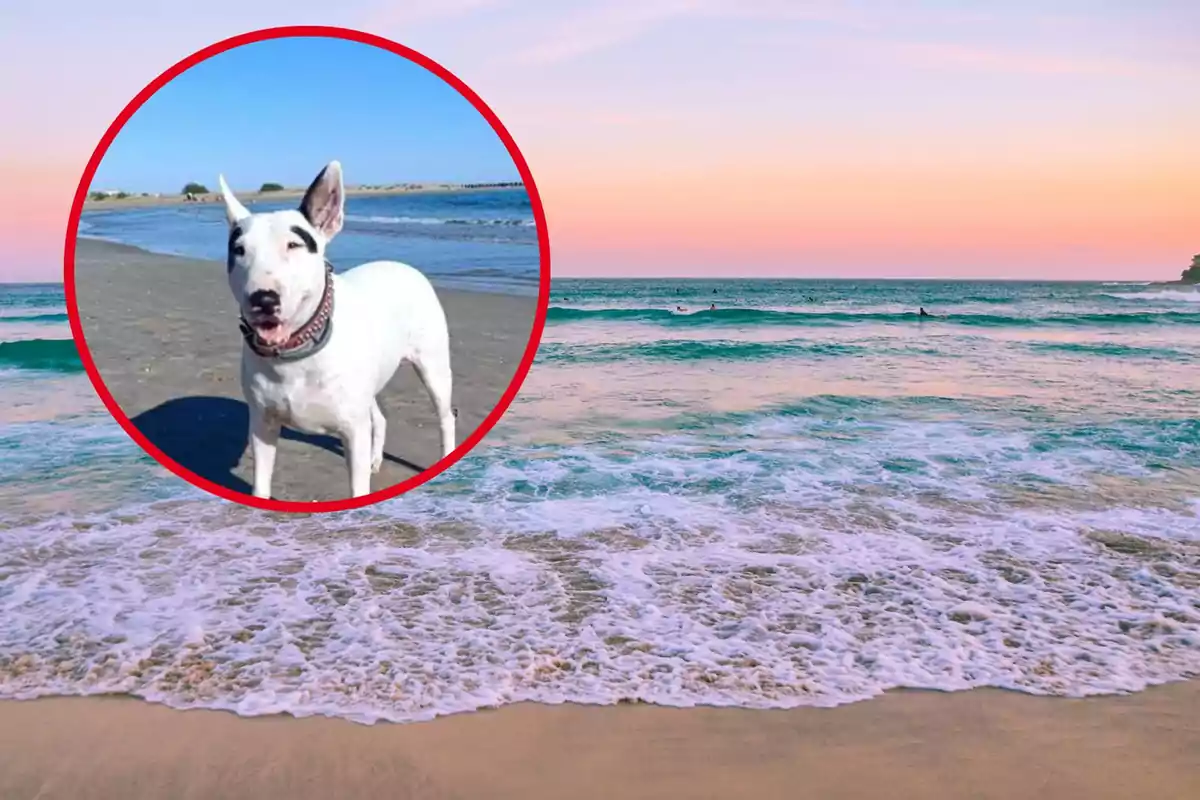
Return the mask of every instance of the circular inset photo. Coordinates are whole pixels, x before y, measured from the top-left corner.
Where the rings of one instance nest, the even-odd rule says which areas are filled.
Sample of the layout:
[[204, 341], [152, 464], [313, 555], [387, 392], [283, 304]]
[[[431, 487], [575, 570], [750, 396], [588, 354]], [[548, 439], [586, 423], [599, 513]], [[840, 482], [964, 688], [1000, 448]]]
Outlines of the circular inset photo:
[[90, 379], [116, 420], [157, 461], [203, 490], [256, 507], [283, 511], [345, 510], [398, 495], [441, 472], [478, 443], [511, 403], [537, 351], [549, 298], [549, 246], [544, 214], [528, 167], [510, 135], [485, 103], [445, 68], [400, 45], [352, 30], [304, 27], [259, 31], [216, 44], [165, 71], [126, 107], [100, 142], [80, 182], [67, 231], [64, 284], [71, 326]]

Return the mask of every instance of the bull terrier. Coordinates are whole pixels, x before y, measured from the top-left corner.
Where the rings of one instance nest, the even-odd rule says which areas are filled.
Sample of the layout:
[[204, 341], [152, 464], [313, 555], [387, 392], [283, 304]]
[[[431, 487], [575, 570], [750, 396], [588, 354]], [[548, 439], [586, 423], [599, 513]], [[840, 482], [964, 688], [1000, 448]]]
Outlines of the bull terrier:
[[428, 392], [439, 420], [442, 454], [449, 455], [456, 447], [448, 325], [442, 306], [430, 281], [416, 268], [394, 261], [372, 261], [336, 275], [324, 254], [328, 245], [344, 224], [344, 189], [340, 162], [332, 161], [314, 179], [297, 209], [251, 214], [231, 192], [222, 174], [218, 177], [229, 227], [227, 264], [228, 284], [240, 308], [243, 340], [241, 383], [249, 408], [249, 446], [253, 461], [253, 496], [269, 499], [278, 439], [283, 425], [310, 433], [335, 435], [342, 440], [348, 469], [350, 494], [356, 499], [370, 493], [370, 476], [382, 467], [386, 422], [376, 398], [404, 361], [412, 364]]

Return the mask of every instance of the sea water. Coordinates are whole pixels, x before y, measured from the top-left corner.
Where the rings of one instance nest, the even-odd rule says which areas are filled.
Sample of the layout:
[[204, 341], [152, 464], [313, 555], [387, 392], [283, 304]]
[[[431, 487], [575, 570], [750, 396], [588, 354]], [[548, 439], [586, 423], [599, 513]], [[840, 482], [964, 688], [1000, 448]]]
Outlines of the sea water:
[[[481, 190], [417, 192], [399, 194], [353, 195], [347, 198], [344, 228], [332, 241], [326, 253], [337, 271], [374, 259], [393, 259], [416, 265], [440, 286], [520, 294], [537, 294], [539, 274], [536, 228], [529, 196], [523, 188]], [[225, 262], [229, 229], [222, 202], [209, 202], [106, 209], [102, 206], [82, 214], [79, 232], [82, 236], [116, 241], [156, 252]], [[297, 208], [297, 199], [267, 199], [244, 203], [254, 213]]]
[[1200, 295], [1184, 288], [1133, 284], [826, 281], [554, 281], [545, 340], [518, 400], [483, 444], [445, 474], [401, 498], [352, 513], [295, 516], [262, 513], [208, 497], [156, 466], [102, 411], [64, 340], [61, 288], [3, 288], [0, 307], [0, 697], [120, 692], [177, 706], [405, 721], [521, 701], [782, 707], [847, 704], [899, 686], [956, 691], [984, 685], [1065, 697], [1131, 691], [1200, 673]]

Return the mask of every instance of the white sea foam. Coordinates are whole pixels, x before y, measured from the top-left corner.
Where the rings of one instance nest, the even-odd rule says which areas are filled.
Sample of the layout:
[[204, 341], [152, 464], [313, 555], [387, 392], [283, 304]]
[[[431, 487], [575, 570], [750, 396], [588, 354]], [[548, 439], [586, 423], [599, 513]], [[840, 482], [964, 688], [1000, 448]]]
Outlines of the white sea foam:
[[1140, 300], [1162, 302], [1175, 302], [1200, 303], [1200, 290], [1158, 290], [1154, 291], [1131, 292], [1125, 293], [1105, 293], [1106, 296], [1122, 300]]
[[13, 321], [0, 318], [0, 342], [14, 342], [36, 340], [68, 340], [72, 338], [69, 323], [56, 321], [46, 322], [24, 321]]
[[[1194, 418], [1195, 374], [1186, 370], [1142, 370], [1028, 350], [1020, 333], [918, 331], [820, 331], [821, 341], [880, 344], [879, 353], [839, 361], [674, 366], [639, 362], [536, 368], [485, 448], [414, 493], [368, 511], [305, 518], [263, 514], [207, 499], [157, 472], [117, 428], [9, 426], [4, 465], [21, 473], [0, 488], [0, 697], [121, 691], [174, 705], [225, 708], [241, 713], [326, 714], [360, 720], [411, 720], [523, 700], [778, 707], [846, 704], [901, 685], [954, 690], [983, 685], [1070, 696], [1133, 690], [1200, 674], [1200, 455]], [[1190, 346], [1196, 334], [1183, 327], [1169, 331], [1037, 332], [1038, 340]], [[550, 331], [569, 344], [628, 342], [607, 325]], [[934, 342], [945, 357], [887, 355], [896, 342]], [[136, 509], [124, 503], [133, 493], [174, 499]]]
[[348, 215], [346, 220], [382, 224], [437, 225], [470, 225], [531, 227], [535, 225], [535, 221], [531, 219], [498, 218], [492, 219], [424, 217], [373, 215], [369, 216], [355, 215]]
[[247, 715], [279, 712], [404, 721], [518, 701], [611, 703], [633, 699], [669, 705], [825, 706], [865, 699], [897, 685], [955, 690], [984, 685], [1069, 697], [1131, 690], [1200, 673], [1200, 507], [1192, 474], [1154, 478], [1135, 457], [1082, 438], [1046, 447], [1028, 430], [972, 426], [957, 421], [891, 422], [801, 418], [763, 417], [732, 430], [533, 449], [494, 447], [460, 465], [435, 486], [373, 510], [310, 518], [276, 517], [209, 501], [181, 500], [94, 517], [62, 516], [4, 530], [0, 569], [0, 697], [123, 691], [173, 705], [225, 708]]

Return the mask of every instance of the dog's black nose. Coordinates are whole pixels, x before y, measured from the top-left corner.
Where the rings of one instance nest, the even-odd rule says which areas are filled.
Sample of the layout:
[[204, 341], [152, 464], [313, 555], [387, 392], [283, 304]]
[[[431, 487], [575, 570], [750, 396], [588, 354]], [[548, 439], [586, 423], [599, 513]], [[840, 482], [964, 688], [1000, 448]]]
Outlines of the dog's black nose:
[[252, 310], [270, 315], [276, 313], [280, 304], [280, 299], [277, 292], [269, 290], [259, 290], [252, 293], [248, 299]]

